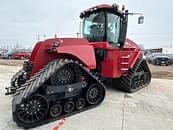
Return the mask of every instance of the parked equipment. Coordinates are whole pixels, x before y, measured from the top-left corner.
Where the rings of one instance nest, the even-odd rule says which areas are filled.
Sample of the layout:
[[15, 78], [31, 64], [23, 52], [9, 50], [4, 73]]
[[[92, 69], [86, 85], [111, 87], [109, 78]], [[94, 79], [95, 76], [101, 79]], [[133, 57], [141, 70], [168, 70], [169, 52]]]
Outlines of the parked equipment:
[[24, 60], [25, 59], [29, 59], [30, 55], [29, 53], [25, 52], [17, 52], [13, 54], [13, 58], [16, 59], [20, 59]]
[[[143, 53], [139, 46], [131, 40], [126, 38], [128, 15], [132, 14], [123, 8], [120, 11], [117, 4], [111, 5], [99, 5], [91, 8], [81, 13], [80, 17], [83, 21], [82, 27], [83, 29], [83, 38], [54, 38], [39, 42], [35, 46], [30, 57], [29, 61], [24, 63], [23, 69], [16, 73], [11, 80], [11, 87], [7, 88], [7, 94], [14, 94], [12, 105], [13, 120], [20, 126], [27, 128], [35, 127], [42, 124], [78, 113], [94, 107], [100, 104], [103, 100], [105, 96], [105, 87], [101, 81], [103, 80], [112, 79], [114, 87], [118, 87], [124, 91], [129, 92], [134, 92], [148, 85], [151, 79], [151, 74], [145, 59], [143, 59]], [[143, 15], [139, 19], [139, 23], [143, 22]]]
[[4, 59], [12, 59], [13, 57], [13, 52], [14, 54], [13, 50], [8, 50], [4, 51], [1, 55], [1, 58]]

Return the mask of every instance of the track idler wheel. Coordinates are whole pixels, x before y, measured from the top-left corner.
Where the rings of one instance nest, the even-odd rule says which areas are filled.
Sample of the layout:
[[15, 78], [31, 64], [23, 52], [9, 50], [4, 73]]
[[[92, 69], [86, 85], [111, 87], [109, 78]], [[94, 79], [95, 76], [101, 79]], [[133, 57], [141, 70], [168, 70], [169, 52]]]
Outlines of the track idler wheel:
[[64, 112], [69, 113], [70, 113], [74, 110], [75, 106], [75, 103], [72, 101], [67, 101], [64, 105]]
[[61, 105], [62, 104], [57, 104], [53, 105], [50, 109], [50, 116], [53, 117], [57, 117], [61, 115], [63, 109]]
[[96, 83], [95, 83], [90, 86], [89, 87], [86, 93], [86, 99], [88, 103], [92, 105], [100, 103], [103, 99], [105, 94], [104, 93], [104, 88], [100, 85]]
[[24, 101], [16, 107], [16, 113], [17, 117], [20, 121], [20, 122], [28, 125], [31, 124], [38, 122], [44, 118], [47, 114], [49, 106], [47, 100], [44, 96], [40, 95], [34, 95], [30, 97], [29, 97]]
[[76, 108], [79, 110], [85, 107], [86, 102], [84, 98], [79, 98], [78, 100], [77, 98], [76, 104]]

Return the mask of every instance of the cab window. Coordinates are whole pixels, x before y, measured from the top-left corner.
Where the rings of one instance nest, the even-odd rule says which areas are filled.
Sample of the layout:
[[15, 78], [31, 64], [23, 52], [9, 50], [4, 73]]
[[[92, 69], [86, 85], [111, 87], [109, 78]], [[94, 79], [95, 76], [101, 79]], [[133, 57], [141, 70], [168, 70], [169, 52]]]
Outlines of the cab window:
[[108, 13], [107, 16], [107, 22], [108, 20], [107, 29], [107, 40], [108, 42], [113, 44], [114, 45], [118, 46], [118, 44], [120, 33], [120, 17], [114, 14]]

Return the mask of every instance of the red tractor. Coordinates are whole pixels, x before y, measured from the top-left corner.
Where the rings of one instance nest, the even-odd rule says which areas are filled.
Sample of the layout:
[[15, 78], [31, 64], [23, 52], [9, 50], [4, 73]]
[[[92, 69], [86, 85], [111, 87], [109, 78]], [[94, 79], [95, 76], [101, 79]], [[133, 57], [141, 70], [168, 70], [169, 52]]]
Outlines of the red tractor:
[[[145, 59], [143, 59], [143, 53], [139, 46], [131, 40], [126, 38], [128, 15], [133, 14], [124, 9], [119, 10], [117, 4], [109, 5], [104, 5], [106, 4], [93, 7], [86, 10], [81, 13], [80, 18], [83, 20], [82, 33], [83, 38], [54, 38], [39, 42], [35, 46], [30, 57], [29, 61], [25, 62], [23, 68], [11, 78], [11, 87], [6, 88], [7, 90], [7, 94], [14, 94], [12, 105], [13, 120], [20, 126], [27, 128], [33, 127], [55, 120], [59, 119], [81, 112], [99, 105], [103, 100], [105, 96], [105, 88], [102, 82], [111, 79], [113, 87], [117, 87], [122, 90], [128, 92], [134, 92], [148, 85], [151, 79], [151, 74]], [[138, 19], [140, 24], [143, 20], [143, 15]]]
[[20, 59], [24, 60], [25, 59], [29, 59], [30, 55], [29, 53], [25, 52], [17, 52], [13, 54], [13, 58], [16, 59]]

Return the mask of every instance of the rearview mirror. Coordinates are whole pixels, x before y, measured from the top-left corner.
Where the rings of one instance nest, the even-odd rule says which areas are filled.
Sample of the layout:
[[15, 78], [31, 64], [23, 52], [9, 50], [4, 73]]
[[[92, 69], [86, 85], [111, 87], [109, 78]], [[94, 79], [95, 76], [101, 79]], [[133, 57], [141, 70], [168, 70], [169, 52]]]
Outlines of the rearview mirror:
[[140, 16], [138, 19], [138, 24], [143, 24], [144, 22], [144, 16]]

